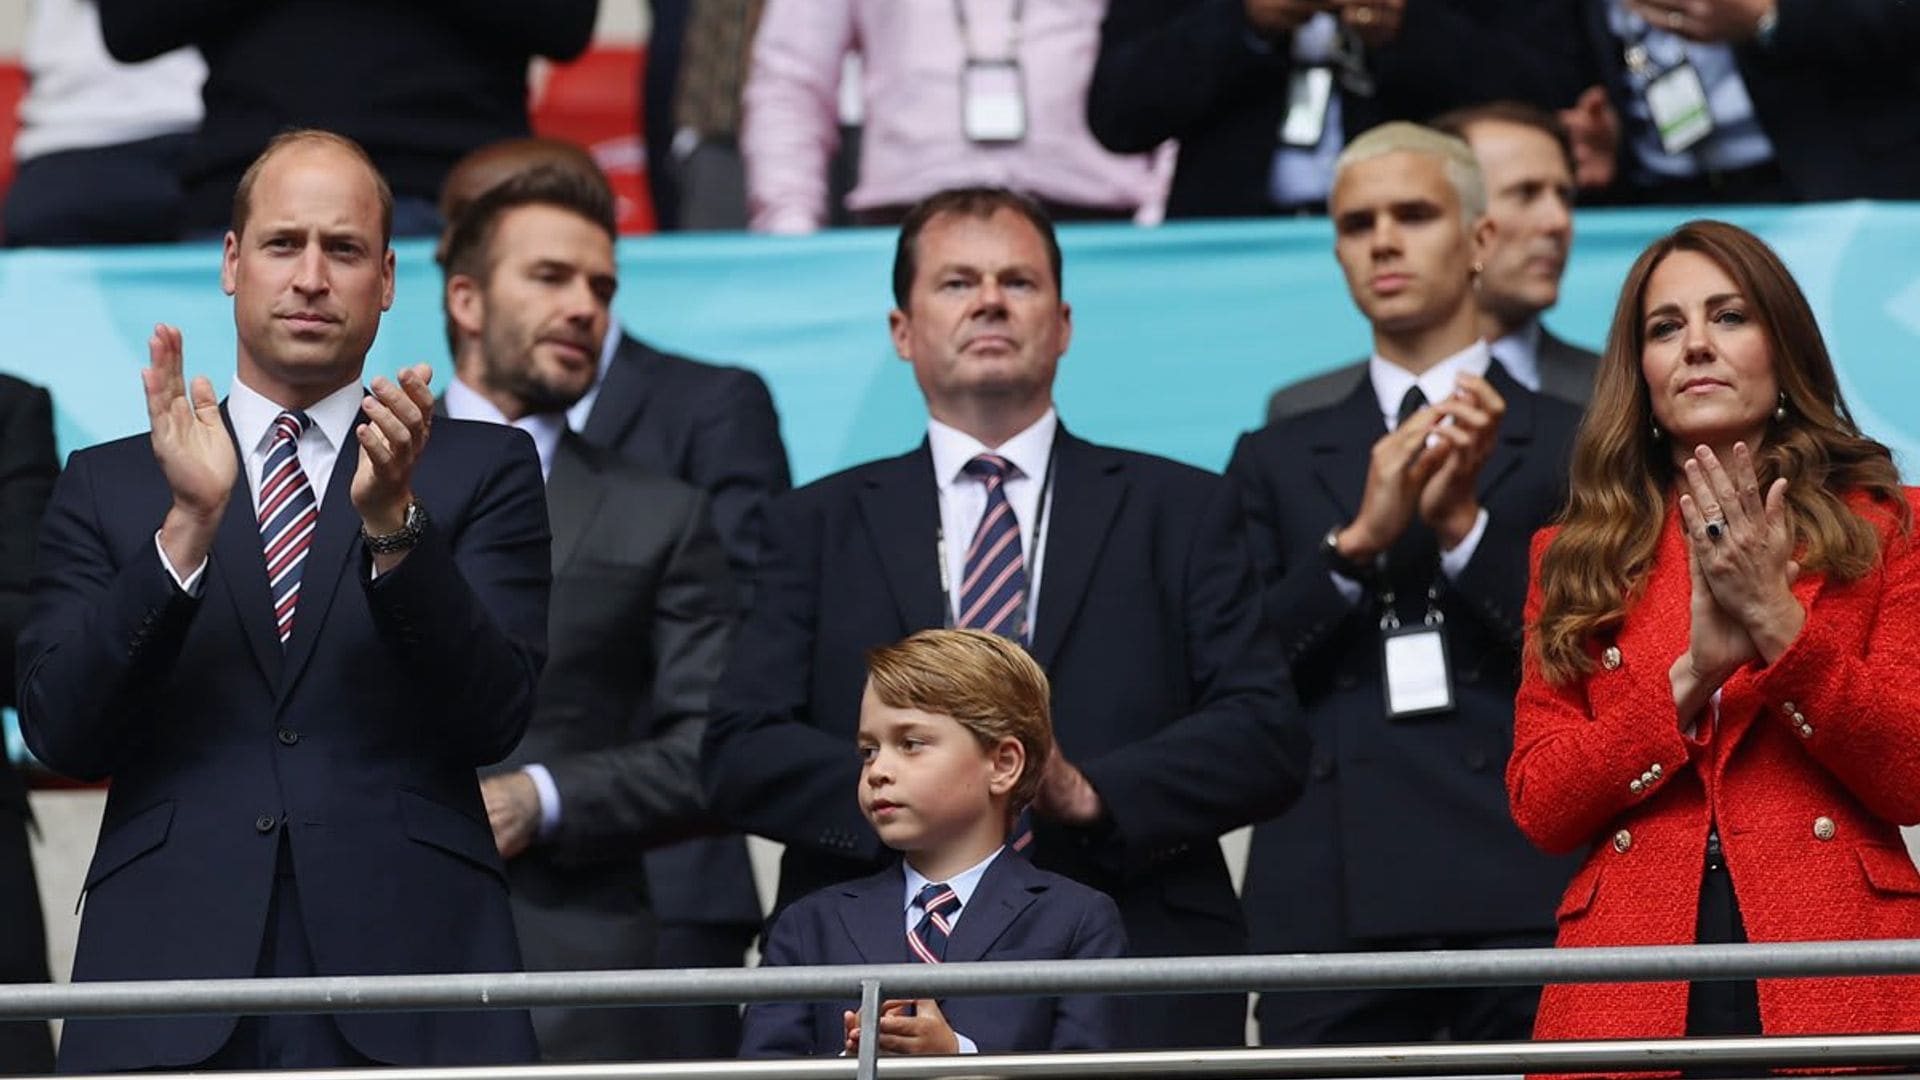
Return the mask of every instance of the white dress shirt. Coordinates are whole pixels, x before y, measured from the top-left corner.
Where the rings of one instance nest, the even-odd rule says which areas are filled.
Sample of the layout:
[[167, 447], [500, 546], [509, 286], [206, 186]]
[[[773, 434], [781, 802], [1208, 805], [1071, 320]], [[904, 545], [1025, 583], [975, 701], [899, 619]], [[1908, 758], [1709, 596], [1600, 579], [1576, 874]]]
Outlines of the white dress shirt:
[[[967, 463], [982, 453], [994, 453], [1008, 460], [1015, 468], [1002, 487], [1016, 518], [1029, 585], [1026, 615], [1028, 628], [1036, 627], [1044, 556], [1045, 522], [1051, 513], [1052, 491], [1047, 492], [1048, 508], [1042, 510], [1040, 501], [1058, 428], [1057, 413], [1050, 407], [1040, 419], [996, 448], [986, 446], [973, 437], [937, 420], [929, 420], [929, 443], [938, 490], [944, 548], [942, 552], [950, 619], [957, 621], [967, 551], [986, 510], [986, 483], [962, 471]], [[1036, 539], [1036, 524], [1040, 525], [1040, 536]]]
[[[311, 421], [296, 445], [296, 455], [312, 489], [317, 507], [323, 506], [338, 455], [353, 429], [365, 391], [357, 378], [304, 410]], [[227, 414], [242, 454], [239, 466], [246, 476], [255, 518], [258, 511], [262, 468], [272, 444], [274, 422], [285, 408], [250, 388], [236, 375], [227, 398]], [[207, 559], [183, 577], [168, 559], [156, 529], [155, 542], [163, 565], [183, 591], [199, 597]]]
[[[552, 465], [568, 417], [563, 414], [533, 414], [511, 421], [487, 398], [457, 377], [449, 384], [444, 396], [445, 411], [450, 418], [507, 425], [527, 432], [534, 440], [544, 480], [550, 477]], [[548, 839], [560, 824], [562, 812], [561, 796], [549, 770], [542, 764], [530, 763], [520, 768], [533, 783], [539, 800], [541, 819], [537, 834], [540, 839]], [[610, 330], [608, 337], [613, 340], [614, 334]]]
[[[1485, 377], [1491, 363], [1491, 353], [1485, 340], [1476, 340], [1473, 344], [1416, 375], [1376, 354], [1369, 359], [1369, 374], [1381, 412], [1384, 429], [1391, 431], [1397, 427], [1400, 403], [1410, 389], [1418, 385], [1429, 403], [1438, 403], [1452, 394], [1458, 376], [1463, 373]], [[1441, 570], [1450, 581], [1455, 580], [1470, 562], [1489, 522], [1489, 513], [1483, 505], [1469, 532], [1457, 546], [1440, 553]], [[1337, 589], [1352, 604], [1362, 599], [1363, 590], [1360, 584], [1330, 570], [1330, 576]]]
[[[956, 927], [986, 871], [1006, 850], [1003, 846], [972, 867], [941, 882], [953, 890], [961, 906], [947, 915], [948, 926]], [[904, 911], [906, 932], [911, 934], [924, 914], [916, 908], [915, 901], [922, 889], [934, 882], [903, 860], [902, 866], [905, 879]], [[977, 1043], [956, 1030], [955, 1034], [960, 1053], [973, 1054], [978, 1052]]]

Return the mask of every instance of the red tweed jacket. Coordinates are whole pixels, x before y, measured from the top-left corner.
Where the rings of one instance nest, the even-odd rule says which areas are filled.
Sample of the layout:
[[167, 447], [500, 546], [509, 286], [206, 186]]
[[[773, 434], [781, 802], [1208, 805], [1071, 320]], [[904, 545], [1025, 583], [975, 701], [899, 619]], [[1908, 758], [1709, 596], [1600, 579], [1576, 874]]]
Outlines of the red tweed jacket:
[[[1890, 513], [1862, 498], [1855, 508], [1883, 524], [1882, 563], [1859, 581], [1843, 584], [1804, 574], [1793, 589], [1810, 613], [1799, 639], [1771, 666], [1743, 668], [1723, 685], [1718, 719], [1698, 742], [1679, 733], [1668, 668], [1686, 650], [1690, 625], [1688, 556], [1677, 510], [1666, 521], [1648, 583], [1615, 635], [1589, 645], [1596, 669], [1573, 685], [1549, 685], [1529, 655], [1516, 705], [1514, 750], [1506, 772], [1511, 808], [1519, 827], [1540, 847], [1557, 853], [1593, 845], [1557, 911], [1560, 947], [1692, 943], [1709, 822], [1716, 815], [1748, 937], [1757, 942], [1920, 937], [1920, 880], [1895, 825], [1920, 821], [1920, 550], [1893, 525]], [[1920, 1032], [1920, 977], [1760, 980], [1758, 986], [1762, 1027], [1767, 1034]], [[1536, 1038], [1678, 1037], [1685, 1033], [1686, 984], [1549, 985], [1540, 1001]], [[1526, 625], [1531, 638], [1539, 615], [1538, 565], [1553, 529], [1534, 539]], [[1908, 505], [1920, 507], [1920, 492], [1907, 488]]]

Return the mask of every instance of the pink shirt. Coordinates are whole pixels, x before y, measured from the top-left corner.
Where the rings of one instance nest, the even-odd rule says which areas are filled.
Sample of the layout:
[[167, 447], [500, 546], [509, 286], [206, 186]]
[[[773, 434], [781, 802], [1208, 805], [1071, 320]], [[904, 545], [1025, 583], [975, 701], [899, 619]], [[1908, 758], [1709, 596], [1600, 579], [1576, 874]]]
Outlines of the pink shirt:
[[864, 66], [865, 121], [858, 183], [847, 199], [851, 209], [908, 204], [944, 188], [973, 184], [1001, 185], [1062, 204], [1154, 212], [1163, 199], [1164, 178], [1148, 155], [1120, 156], [1102, 150], [1086, 127], [1085, 100], [1097, 52], [1105, 0], [957, 0], [964, 5], [974, 57], [1005, 59], [1015, 3], [1024, 3], [1017, 49], [1026, 94], [1027, 132], [1023, 141], [1002, 145], [973, 144], [961, 133], [961, 73], [966, 57], [953, 0], [768, 0], [756, 38], [744, 95], [742, 142], [753, 230], [793, 234], [819, 228], [827, 220], [827, 163], [837, 145], [838, 89], [844, 54], [858, 50]]

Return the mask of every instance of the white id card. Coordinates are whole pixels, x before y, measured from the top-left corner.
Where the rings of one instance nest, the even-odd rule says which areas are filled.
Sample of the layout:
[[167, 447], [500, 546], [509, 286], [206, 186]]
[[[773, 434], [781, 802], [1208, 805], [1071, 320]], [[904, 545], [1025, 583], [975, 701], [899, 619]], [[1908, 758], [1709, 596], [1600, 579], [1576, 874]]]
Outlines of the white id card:
[[1318, 147], [1323, 137], [1333, 85], [1333, 70], [1324, 66], [1301, 66], [1290, 70], [1288, 82], [1287, 111], [1279, 132], [1280, 141], [1285, 146], [1306, 149]]
[[1385, 676], [1386, 716], [1391, 720], [1449, 711], [1455, 707], [1444, 635], [1441, 626], [1415, 625], [1383, 632], [1383, 671]]
[[1663, 148], [1669, 154], [1682, 154], [1710, 135], [1714, 128], [1703, 83], [1691, 63], [1682, 63], [1648, 82], [1645, 92], [1646, 100]]
[[1019, 63], [1014, 60], [969, 60], [963, 69], [961, 90], [963, 133], [970, 141], [978, 143], [1013, 143], [1023, 140], [1027, 130], [1024, 91]]

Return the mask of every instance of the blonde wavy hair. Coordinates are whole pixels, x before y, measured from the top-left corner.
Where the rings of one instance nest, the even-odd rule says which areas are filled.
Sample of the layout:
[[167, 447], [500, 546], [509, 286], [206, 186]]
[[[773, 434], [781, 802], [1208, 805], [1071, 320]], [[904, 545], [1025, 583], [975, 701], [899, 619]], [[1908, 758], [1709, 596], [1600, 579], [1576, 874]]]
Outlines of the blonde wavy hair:
[[1664, 259], [1676, 251], [1695, 252], [1713, 261], [1734, 280], [1770, 347], [1774, 373], [1784, 399], [1785, 417], [1771, 422], [1755, 462], [1763, 492], [1777, 476], [1789, 478], [1786, 499], [1797, 559], [1805, 571], [1853, 581], [1868, 573], [1879, 558], [1880, 528], [1849, 506], [1848, 496], [1859, 492], [1878, 502], [1903, 533], [1911, 529], [1911, 514], [1888, 448], [1861, 434], [1842, 397], [1828, 351], [1806, 298], [1774, 250], [1749, 232], [1724, 222], [1696, 219], [1650, 244], [1630, 270], [1618, 300], [1592, 397], [1573, 449], [1568, 503], [1559, 515], [1560, 530], [1544, 553], [1537, 573], [1542, 601], [1529, 652], [1549, 682], [1571, 683], [1594, 668], [1587, 644], [1620, 623], [1648, 576], [1677, 477], [1668, 446], [1653, 437], [1654, 419], [1642, 365], [1645, 293], [1650, 277]]

